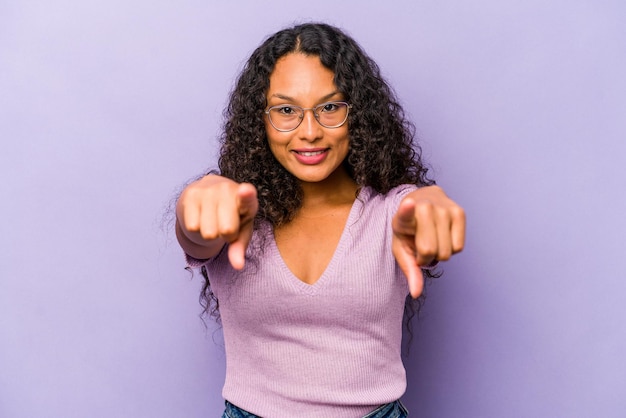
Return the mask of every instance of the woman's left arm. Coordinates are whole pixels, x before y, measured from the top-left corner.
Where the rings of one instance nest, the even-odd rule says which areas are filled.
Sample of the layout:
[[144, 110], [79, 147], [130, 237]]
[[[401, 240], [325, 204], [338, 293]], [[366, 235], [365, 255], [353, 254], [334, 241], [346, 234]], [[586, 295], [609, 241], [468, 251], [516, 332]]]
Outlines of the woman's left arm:
[[465, 213], [463, 209], [448, 197], [439, 186], [427, 186], [416, 190], [410, 193], [402, 200], [392, 221], [393, 238], [392, 243], [392, 251], [400, 267], [407, 277], [412, 298], [416, 298], [423, 292], [423, 275], [420, 269], [439, 261], [446, 261], [454, 254], [463, 250], [465, 238]]

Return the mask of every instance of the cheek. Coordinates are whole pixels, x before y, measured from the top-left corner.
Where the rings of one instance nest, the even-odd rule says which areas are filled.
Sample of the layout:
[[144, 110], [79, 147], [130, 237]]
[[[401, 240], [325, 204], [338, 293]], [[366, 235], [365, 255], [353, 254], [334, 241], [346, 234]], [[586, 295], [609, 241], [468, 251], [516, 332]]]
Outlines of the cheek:
[[276, 159], [280, 161], [282, 157], [286, 152], [285, 145], [288, 141], [280, 135], [276, 135], [276, 132], [271, 133], [267, 130], [266, 136], [269, 149]]
[[269, 133], [271, 132], [266, 132], [266, 136], [268, 143], [271, 147], [275, 147], [283, 145], [287, 143], [289, 141], [282, 135], [278, 134], [275, 132]]
[[338, 139], [338, 140], [342, 145], [344, 147], [349, 150], [351, 147], [351, 142], [348, 130], [347, 129], [343, 132], [342, 132]]

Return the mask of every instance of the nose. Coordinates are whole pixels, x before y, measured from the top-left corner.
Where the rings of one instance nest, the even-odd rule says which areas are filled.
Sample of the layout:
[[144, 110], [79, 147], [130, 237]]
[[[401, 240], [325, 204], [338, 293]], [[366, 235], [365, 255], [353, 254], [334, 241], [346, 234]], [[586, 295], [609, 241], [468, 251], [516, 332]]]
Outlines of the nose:
[[306, 109], [302, 117], [303, 119], [298, 129], [298, 133], [301, 139], [312, 142], [322, 137], [323, 133], [322, 126], [318, 122], [314, 114], [314, 109]]

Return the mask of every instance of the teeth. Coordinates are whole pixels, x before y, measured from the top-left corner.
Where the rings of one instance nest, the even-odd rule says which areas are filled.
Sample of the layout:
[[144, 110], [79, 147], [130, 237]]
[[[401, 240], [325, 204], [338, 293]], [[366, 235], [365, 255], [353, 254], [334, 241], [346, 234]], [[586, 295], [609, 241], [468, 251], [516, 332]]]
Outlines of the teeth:
[[301, 155], [309, 157], [312, 156], [319, 155], [323, 153], [323, 151], [317, 151], [313, 152], [299, 152]]

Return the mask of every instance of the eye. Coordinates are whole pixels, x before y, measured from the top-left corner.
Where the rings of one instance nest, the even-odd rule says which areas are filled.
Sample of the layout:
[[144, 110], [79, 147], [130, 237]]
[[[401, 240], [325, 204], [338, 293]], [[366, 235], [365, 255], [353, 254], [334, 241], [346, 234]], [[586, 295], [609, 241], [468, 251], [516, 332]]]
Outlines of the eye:
[[330, 103], [326, 103], [320, 106], [321, 110], [321, 112], [327, 112], [325, 113], [334, 112], [338, 110], [339, 110], [341, 104], [340, 104], [333, 102], [328, 102]]
[[274, 108], [275, 111], [280, 114], [289, 116], [297, 114], [297, 110], [293, 107], [291, 106], [286, 105], [282, 106], [279, 106]]

